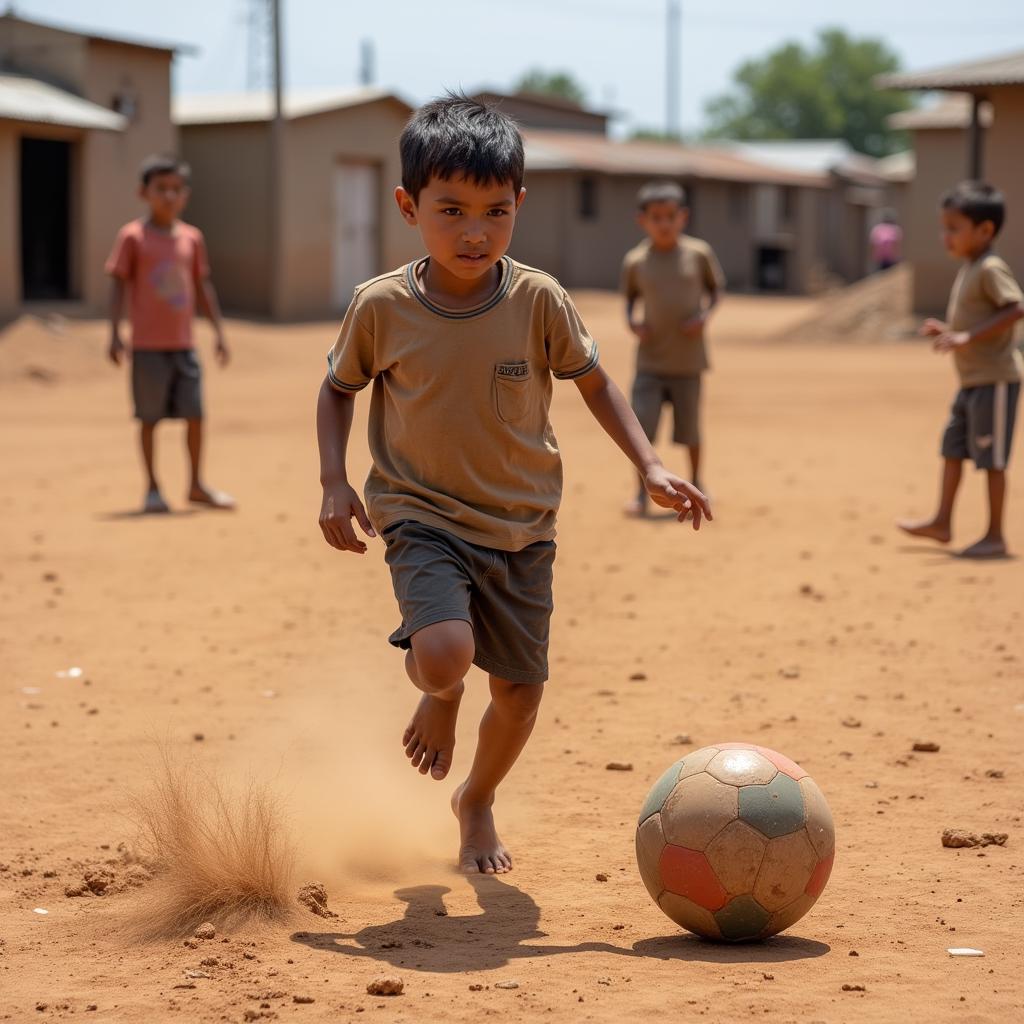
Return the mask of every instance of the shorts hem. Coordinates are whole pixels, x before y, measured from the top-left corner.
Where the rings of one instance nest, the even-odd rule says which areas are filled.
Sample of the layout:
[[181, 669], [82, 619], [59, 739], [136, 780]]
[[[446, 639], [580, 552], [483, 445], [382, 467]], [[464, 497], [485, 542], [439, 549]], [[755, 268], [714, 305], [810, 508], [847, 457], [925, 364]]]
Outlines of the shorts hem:
[[541, 671], [518, 669], [503, 665], [485, 655], [476, 655], [473, 660], [473, 664], [481, 670], [512, 682], [530, 684], [543, 684], [548, 680], [549, 676], [547, 669]]
[[389, 636], [388, 641], [392, 646], [405, 650], [411, 649], [411, 636], [428, 626], [444, 621], [463, 621], [469, 623], [472, 627], [472, 620], [464, 609], [444, 609], [428, 612], [417, 618], [407, 625], [403, 623], [400, 627]]

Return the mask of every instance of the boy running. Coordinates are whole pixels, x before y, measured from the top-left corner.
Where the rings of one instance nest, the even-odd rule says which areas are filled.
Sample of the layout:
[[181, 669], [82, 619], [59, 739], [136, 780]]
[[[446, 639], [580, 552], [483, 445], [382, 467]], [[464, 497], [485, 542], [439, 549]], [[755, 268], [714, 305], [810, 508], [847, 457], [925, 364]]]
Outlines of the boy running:
[[[467, 672], [472, 663], [489, 674], [491, 701], [481, 721], [477, 748], [467, 778], [453, 793], [452, 806], [460, 825], [460, 869], [470, 873], [502, 873], [512, 868], [512, 857], [497, 835], [492, 812], [497, 787], [513, 766], [532, 732], [546, 679], [556, 512], [561, 498], [561, 461], [548, 416], [553, 378], [573, 381], [594, 417], [638, 469], [652, 500], [698, 526], [711, 509], [703, 493], [664, 468], [623, 398], [598, 363], [597, 347], [558, 281], [505, 256], [523, 197], [524, 145], [514, 122], [499, 112], [459, 95], [432, 101], [413, 115], [401, 136], [402, 184], [395, 193], [402, 218], [420, 232], [427, 256], [358, 287], [328, 359], [328, 373], [319, 393], [317, 417], [323, 496], [320, 524], [327, 542], [340, 551], [367, 552], [350, 522], [354, 517], [366, 537], [382, 537], [402, 620], [389, 642], [406, 651], [405, 670], [423, 695], [401, 740], [417, 771], [444, 780], [452, 765], [456, 718]], [[366, 508], [348, 479], [345, 463], [356, 393], [372, 382], [369, 440], [373, 463], [365, 488]]]

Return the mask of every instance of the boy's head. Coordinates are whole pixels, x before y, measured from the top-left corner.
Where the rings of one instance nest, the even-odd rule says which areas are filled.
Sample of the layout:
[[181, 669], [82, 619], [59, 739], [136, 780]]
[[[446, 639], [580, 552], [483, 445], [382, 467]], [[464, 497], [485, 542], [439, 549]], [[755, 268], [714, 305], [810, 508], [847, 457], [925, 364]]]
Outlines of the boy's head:
[[672, 181], [659, 181], [646, 184], [639, 191], [637, 197], [638, 212], [637, 221], [656, 248], [670, 248], [676, 244], [679, 236], [686, 228], [689, 218], [686, 193], [682, 186]]
[[978, 181], [964, 181], [957, 185], [943, 196], [941, 204], [942, 233], [945, 246], [951, 255], [960, 259], [970, 259], [985, 251], [1002, 227], [1005, 217], [1005, 201], [1001, 192], [992, 186]]
[[140, 166], [140, 178], [139, 195], [149, 206], [151, 216], [156, 222], [170, 224], [179, 216], [186, 206], [190, 192], [190, 168], [185, 162], [173, 156], [161, 154], [147, 157]]
[[407, 223], [418, 227], [430, 257], [458, 278], [476, 278], [494, 266], [509, 247], [516, 213], [523, 198], [524, 156], [522, 137], [511, 117], [462, 95], [449, 94], [418, 109], [408, 122], [400, 138], [402, 184], [395, 193], [400, 212]]

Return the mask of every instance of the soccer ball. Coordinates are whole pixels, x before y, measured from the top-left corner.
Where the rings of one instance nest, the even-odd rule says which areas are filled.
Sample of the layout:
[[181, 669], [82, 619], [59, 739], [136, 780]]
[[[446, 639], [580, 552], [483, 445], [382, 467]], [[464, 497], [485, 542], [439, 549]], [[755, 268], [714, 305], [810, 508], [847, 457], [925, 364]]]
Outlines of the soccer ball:
[[664, 913], [683, 928], [706, 938], [734, 942], [765, 938], [791, 926], [813, 906], [827, 884], [834, 858], [834, 828], [831, 813], [822, 792], [804, 770], [786, 756], [764, 747], [741, 743], [722, 743], [696, 750], [671, 766], [653, 786], [641, 810], [636, 837], [637, 864], [646, 887]]

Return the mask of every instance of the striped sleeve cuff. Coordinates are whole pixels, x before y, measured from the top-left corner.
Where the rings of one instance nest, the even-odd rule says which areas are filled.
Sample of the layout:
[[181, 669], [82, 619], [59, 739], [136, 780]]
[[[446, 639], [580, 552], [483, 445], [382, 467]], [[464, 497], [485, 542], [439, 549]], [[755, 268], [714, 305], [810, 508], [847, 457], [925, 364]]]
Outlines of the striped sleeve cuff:
[[367, 382], [356, 384], [347, 383], [336, 376], [333, 364], [332, 353], [329, 352], [327, 356], [328, 372], [328, 378], [329, 382], [334, 389], [344, 393], [354, 393], [359, 391], [366, 387]]
[[595, 344], [590, 356], [584, 365], [571, 371], [565, 372], [560, 372], [552, 371], [555, 378], [559, 380], [569, 380], [577, 378], [587, 374], [597, 367], [599, 360], [599, 355], [598, 346]]

